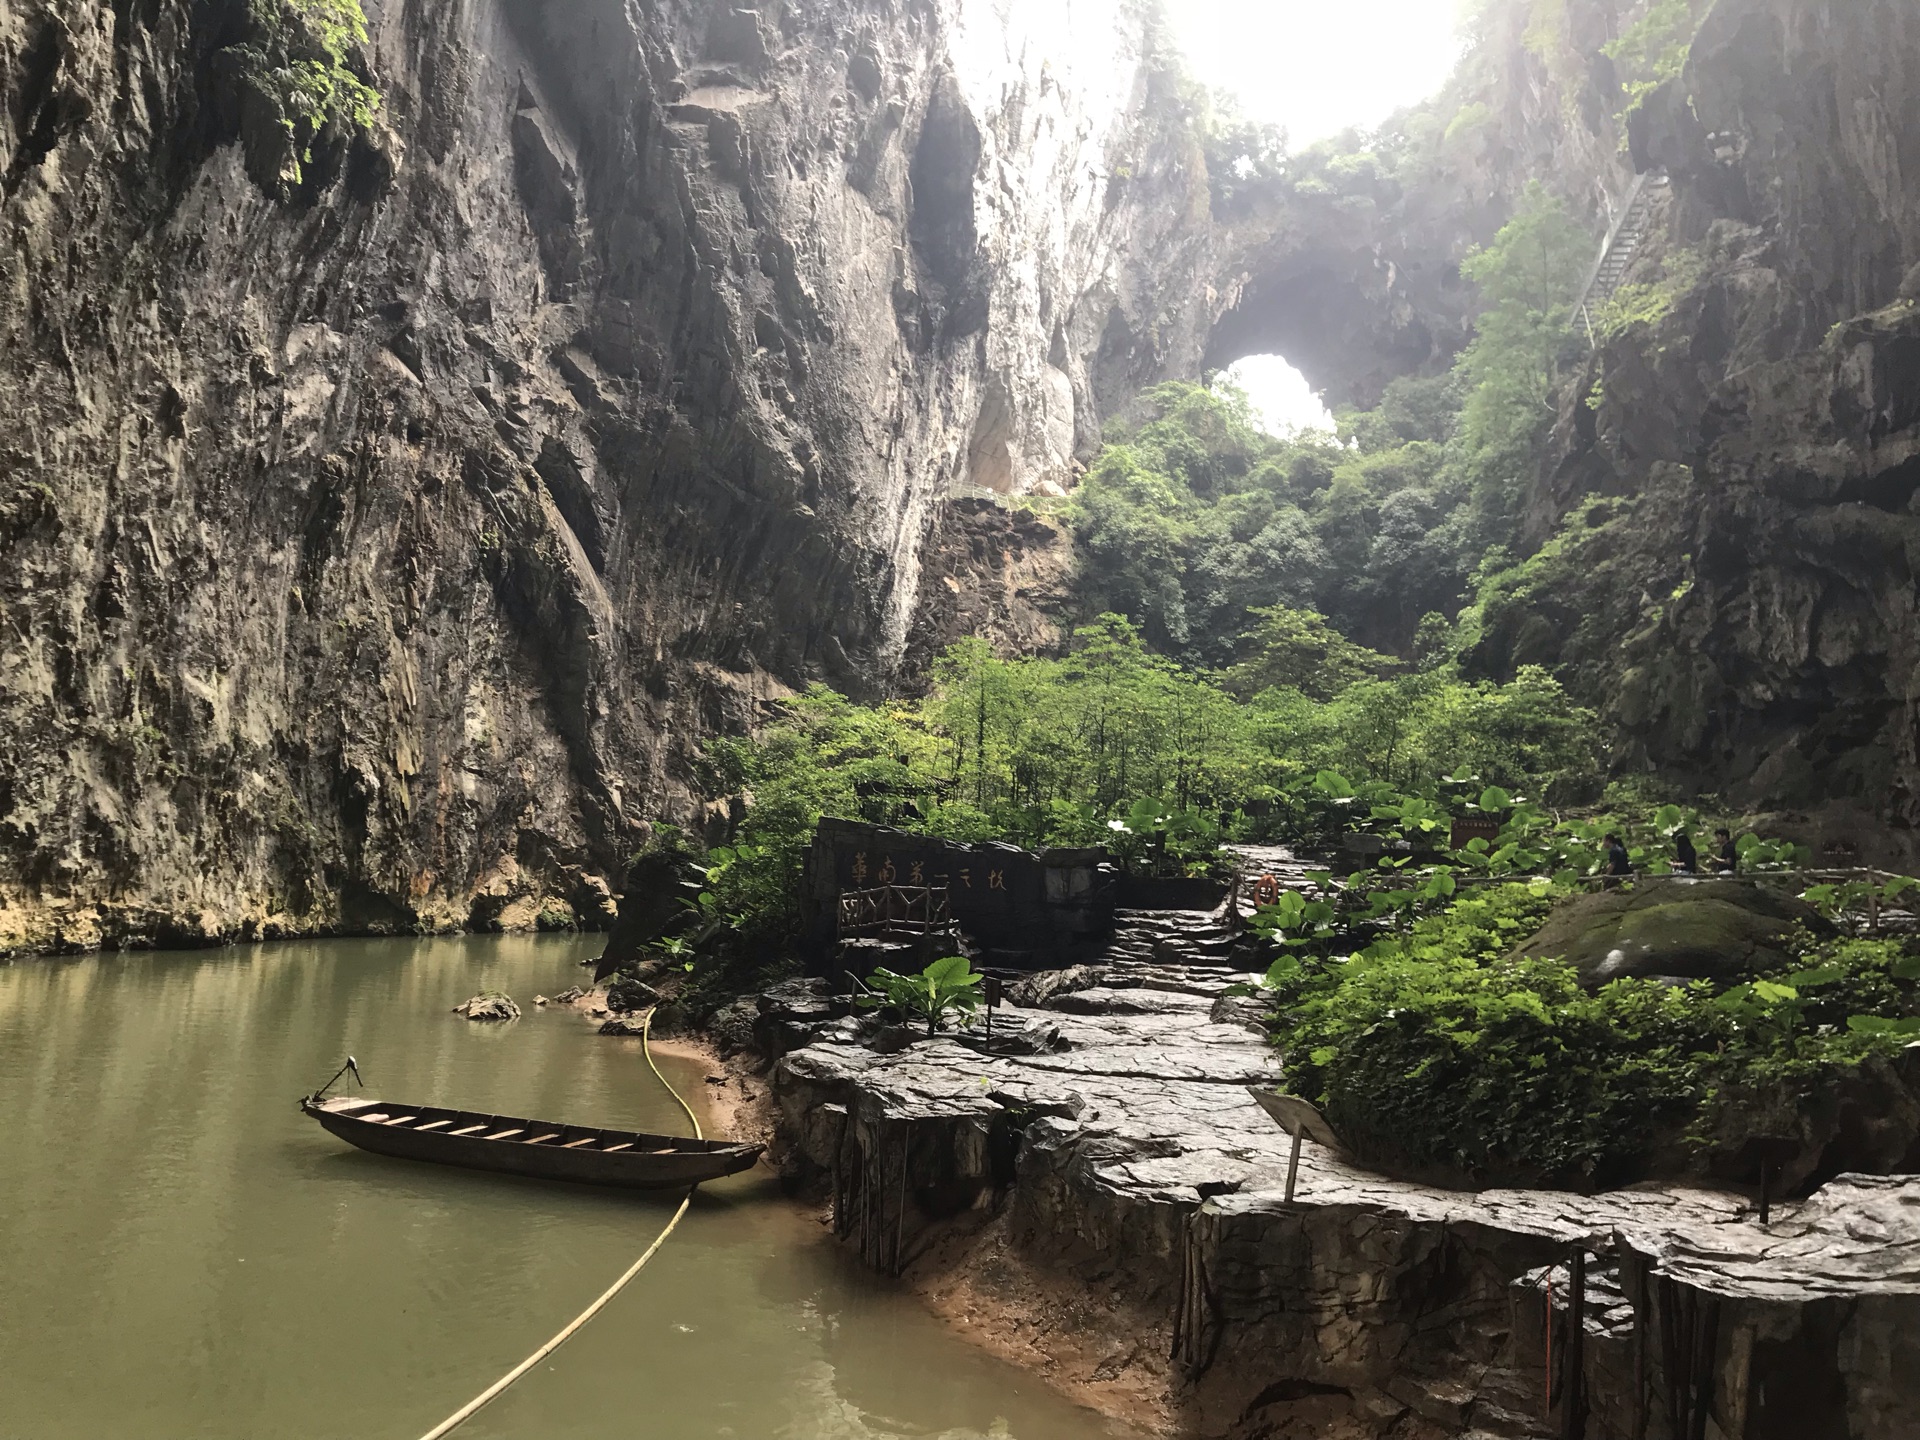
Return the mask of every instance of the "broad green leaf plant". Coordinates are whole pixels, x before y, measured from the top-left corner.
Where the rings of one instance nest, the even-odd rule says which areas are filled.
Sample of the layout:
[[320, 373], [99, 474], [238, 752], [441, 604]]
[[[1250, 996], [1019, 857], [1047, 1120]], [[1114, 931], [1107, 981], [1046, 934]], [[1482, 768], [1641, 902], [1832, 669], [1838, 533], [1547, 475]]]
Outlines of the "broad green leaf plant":
[[855, 1004], [870, 1010], [888, 1006], [904, 1012], [909, 1018], [926, 1021], [928, 1035], [931, 1039], [948, 1019], [965, 1026], [984, 1000], [983, 976], [973, 971], [967, 958], [955, 956], [936, 960], [917, 975], [902, 975], [882, 967], [877, 969], [861, 985]]

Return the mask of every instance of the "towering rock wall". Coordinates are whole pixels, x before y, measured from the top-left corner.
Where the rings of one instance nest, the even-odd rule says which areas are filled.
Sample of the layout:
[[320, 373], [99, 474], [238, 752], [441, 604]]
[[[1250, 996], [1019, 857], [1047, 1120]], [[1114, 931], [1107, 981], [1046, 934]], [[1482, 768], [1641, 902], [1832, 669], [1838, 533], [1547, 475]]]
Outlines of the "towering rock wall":
[[608, 881], [657, 816], [691, 814], [689, 771], [701, 737], [745, 725], [760, 701], [817, 678], [860, 692], [881, 685], [904, 649], [934, 497], [955, 485], [1028, 490], [1060, 479], [1095, 442], [1106, 396], [1193, 364], [1209, 317], [1178, 230], [1205, 192], [1178, 136], [1141, 117], [1160, 70], [1136, 16], [1116, 2], [1021, 7], [982, 0], [859, 0], [747, 7], [671, 0], [396, 0], [367, 6], [372, 38], [360, 61], [385, 98], [371, 135], [324, 134], [295, 182], [284, 135], [235, 91], [228, 48], [246, 33], [242, 0], [0, 0], [0, 949], [527, 921], [538, 911], [603, 915]]
[[1604, 497], [1553, 562], [1492, 612], [1478, 659], [1496, 673], [1526, 661], [1558, 664], [1618, 727], [1623, 765], [1654, 768], [1745, 805], [1828, 806], [1909, 826], [1920, 819], [1920, 623], [1913, 598], [1920, 536], [1920, 44], [1920, 12], [1899, 0], [1810, 5], [1781, 0], [1718, 0], [1705, 11], [1682, 74], [1652, 95], [1629, 127], [1635, 166], [1671, 175], [1670, 192], [1627, 280], [1643, 287], [1644, 319], [1601, 336], [1583, 377], [1571, 388], [1530, 519], [1538, 539], [1587, 496]]

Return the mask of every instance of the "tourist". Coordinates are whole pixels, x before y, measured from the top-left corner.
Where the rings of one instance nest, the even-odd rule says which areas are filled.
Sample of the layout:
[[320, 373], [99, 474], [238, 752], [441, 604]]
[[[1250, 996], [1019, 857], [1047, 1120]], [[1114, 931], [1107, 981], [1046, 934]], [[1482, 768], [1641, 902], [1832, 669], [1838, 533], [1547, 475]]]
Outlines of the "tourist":
[[1610, 832], [1604, 839], [1604, 871], [1610, 887], [1620, 877], [1629, 876], [1632, 872], [1631, 857], [1620, 836]]
[[1673, 866], [1675, 872], [1689, 874], [1699, 873], [1699, 856], [1688, 832], [1683, 829], [1676, 834], [1674, 842], [1675, 855]]
[[1719, 872], [1729, 874], [1736, 873], [1738, 868], [1738, 851], [1730, 830], [1725, 827], [1720, 827], [1715, 830], [1716, 850], [1714, 869]]

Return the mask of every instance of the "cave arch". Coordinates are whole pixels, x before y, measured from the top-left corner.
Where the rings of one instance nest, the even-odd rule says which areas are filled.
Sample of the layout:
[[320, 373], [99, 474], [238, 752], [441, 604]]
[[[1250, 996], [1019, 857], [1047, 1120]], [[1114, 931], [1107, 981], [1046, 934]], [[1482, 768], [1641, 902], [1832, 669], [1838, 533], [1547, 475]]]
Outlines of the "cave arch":
[[1470, 336], [1471, 292], [1447, 248], [1421, 255], [1392, 256], [1358, 233], [1344, 243], [1323, 241], [1269, 246], [1247, 258], [1208, 337], [1204, 358], [1206, 371], [1223, 371], [1248, 356], [1281, 355], [1298, 368], [1331, 408], [1376, 406], [1387, 384], [1403, 376], [1444, 372]]

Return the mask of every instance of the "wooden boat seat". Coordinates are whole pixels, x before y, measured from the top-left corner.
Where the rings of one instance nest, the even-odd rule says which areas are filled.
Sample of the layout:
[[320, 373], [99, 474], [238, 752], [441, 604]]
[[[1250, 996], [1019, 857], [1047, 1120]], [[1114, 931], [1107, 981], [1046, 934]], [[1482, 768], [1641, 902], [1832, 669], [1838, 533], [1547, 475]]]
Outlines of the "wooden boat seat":
[[412, 1115], [406, 1115], [393, 1118], [383, 1122], [390, 1126], [400, 1126], [408, 1124], [419, 1117]]
[[552, 1132], [531, 1138], [521, 1143], [532, 1145], [541, 1143], [558, 1138], [558, 1132]]
[[378, 1112], [357, 1117], [356, 1118], [369, 1122], [380, 1123], [387, 1121], [389, 1117], [384, 1113]]
[[655, 1155], [663, 1155], [677, 1153], [676, 1147], [670, 1146], [646, 1152]]
[[510, 1128], [482, 1137], [489, 1140], [501, 1140], [525, 1133], [522, 1128]]
[[583, 1146], [589, 1146], [596, 1143], [596, 1137], [583, 1137], [567, 1143], [559, 1148], [571, 1149]]
[[607, 1146], [604, 1153], [610, 1153], [630, 1149], [632, 1142], [621, 1142], [623, 1143]]
[[445, 1119], [440, 1120], [431, 1121], [416, 1127], [417, 1131], [422, 1132], [431, 1131], [449, 1125], [452, 1121]]
[[452, 1136], [463, 1136], [472, 1134], [473, 1132], [483, 1130], [487, 1128], [486, 1124], [482, 1123], [468, 1126], [462, 1129], [456, 1130], [449, 1132]]

